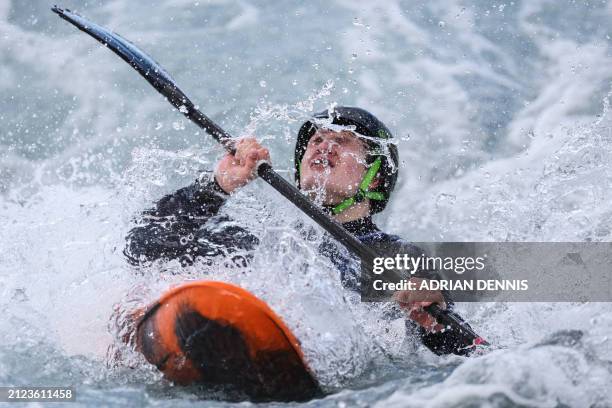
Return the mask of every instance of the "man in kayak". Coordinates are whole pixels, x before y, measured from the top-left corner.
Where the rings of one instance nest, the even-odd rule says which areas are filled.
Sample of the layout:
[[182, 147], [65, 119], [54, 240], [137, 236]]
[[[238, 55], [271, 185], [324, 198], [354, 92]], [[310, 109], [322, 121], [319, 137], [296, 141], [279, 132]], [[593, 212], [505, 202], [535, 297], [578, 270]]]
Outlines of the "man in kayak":
[[[389, 142], [392, 136], [388, 128], [372, 114], [360, 108], [348, 107], [337, 107], [316, 114], [300, 128], [295, 149], [295, 179], [298, 187], [323, 207], [350, 232], [366, 245], [391, 248], [397, 253], [421, 254], [419, 249], [395, 236], [384, 233], [373, 222], [372, 215], [384, 209], [395, 186], [399, 164], [397, 148]], [[227, 216], [217, 216], [220, 209], [233, 193], [257, 177], [257, 163], [264, 161], [270, 162], [269, 151], [252, 138], [243, 138], [237, 142], [235, 154], [226, 154], [219, 162], [214, 174], [205, 173], [193, 184], [160, 199], [154, 208], [144, 212], [140, 224], [130, 231], [124, 253], [131, 263], [137, 265], [160, 259], [177, 259], [184, 265], [214, 257], [254, 251], [259, 243], [258, 238], [242, 227], [228, 222]], [[446, 309], [452, 307], [440, 291], [404, 291], [396, 293], [395, 298], [408, 315], [407, 325], [415, 326], [424, 345], [437, 354], [468, 354], [474, 346], [453, 329], [441, 327], [423, 308], [435, 302]], [[359, 291], [360, 270], [350, 267], [351, 263], [329, 238], [319, 245], [319, 252], [330, 259], [337, 268], [344, 286], [349, 289]]]

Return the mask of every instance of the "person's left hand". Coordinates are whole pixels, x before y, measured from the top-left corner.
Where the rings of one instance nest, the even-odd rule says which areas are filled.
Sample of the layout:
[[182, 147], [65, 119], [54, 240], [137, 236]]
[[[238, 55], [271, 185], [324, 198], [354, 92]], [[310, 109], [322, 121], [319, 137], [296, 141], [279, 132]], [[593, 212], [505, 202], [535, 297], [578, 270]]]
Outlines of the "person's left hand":
[[[444, 328], [434, 317], [424, 310], [424, 307], [437, 303], [442, 309], [446, 309], [446, 304], [441, 291], [427, 290], [416, 290], [395, 291], [394, 298], [398, 303], [401, 309], [407, 312], [408, 317], [430, 332], [438, 332]], [[409, 282], [414, 282], [414, 287], [418, 288], [424, 279], [420, 278], [411, 278]]]

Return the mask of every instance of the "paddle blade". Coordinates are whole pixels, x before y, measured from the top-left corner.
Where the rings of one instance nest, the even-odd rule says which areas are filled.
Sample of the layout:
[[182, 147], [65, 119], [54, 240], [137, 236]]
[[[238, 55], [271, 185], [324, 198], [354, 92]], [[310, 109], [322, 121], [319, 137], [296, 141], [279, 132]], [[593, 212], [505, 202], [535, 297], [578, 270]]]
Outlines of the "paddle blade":
[[178, 109], [183, 113], [193, 109], [193, 104], [167, 72], [156, 62], [152, 58], [129, 41], [119, 35], [108, 30], [67, 9], [63, 9], [55, 5], [51, 10], [62, 18], [75, 26], [80, 30], [88, 34], [110, 49], [135, 69], [155, 88], [163, 95]]
[[147, 54], [132, 43], [119, 35], [108, 30], [67, 9], [55, 6], [51, 9], [62, 18], [102, 43], [134, 68], [159, 92], [175, 107], [188, 118], [212, 136], [230, 152], [234, 153], [234, 145], [232, 137], [209, 118], [198, 110], [167, 72]]

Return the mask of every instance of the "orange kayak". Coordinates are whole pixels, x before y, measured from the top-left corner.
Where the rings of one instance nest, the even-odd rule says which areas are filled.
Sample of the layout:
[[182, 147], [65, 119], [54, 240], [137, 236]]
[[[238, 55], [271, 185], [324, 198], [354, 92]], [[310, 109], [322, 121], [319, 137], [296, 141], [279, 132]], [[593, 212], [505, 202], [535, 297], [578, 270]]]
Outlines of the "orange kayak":
[[149, 362], [155, 365], [167, 379], [181, 385], [198, 384], [227, 387], [256, 400], [308, 400], [320, 394], [320, 389], [305, 361], [299, 342], [284, 323], [267, 304], [249, 292], [235, 285], [213, 281], [196, 281], [171, 289], [158, 300], [143, 311], [136, 326], [136, 346]]

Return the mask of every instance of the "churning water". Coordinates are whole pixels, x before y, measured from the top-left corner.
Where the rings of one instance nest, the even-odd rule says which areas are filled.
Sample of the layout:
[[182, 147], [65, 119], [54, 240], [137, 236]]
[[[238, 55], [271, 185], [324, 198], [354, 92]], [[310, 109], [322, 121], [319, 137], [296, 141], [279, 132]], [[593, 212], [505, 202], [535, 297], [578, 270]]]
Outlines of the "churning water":
[[[133, 217], [161, 196], [191, 182], [200, 170], [212, 168], [223, 151], [160, 97], [144, 80], [111, 52], [50, 13], [50, 1], [0, 0], [0, 385], [71, 385], [77, 388], [78, 404], [130, 406], [195, 406], [201, 403], [196, 392], [165, 383], [157, 372], [117, 344], [114, 318], [120, 309], [149, 302], [171, 285], [190, 279], [218, 279], [238, 283], [269, 302], [302, 341], [307, 360], [330, 395], [307, 406], [445, 407], [490, 406], [612, 406], [612, 305], [603, 303], [459, 304], [458, 309], [497, 349], [473, 358], [437, 357], [403, 335], [402, 321], [378, 322], [382, 307], [363, 305], [343, 290], [329, 265], [314, 258], [314, 247], [285, 226], [302, 216], [260, 180], [241, 191], [223, 210], [256, 232], [263, 243], [251, 267], [240, 270], [217, 266], [183, 268], [171, 262], [138, 271], [127, 265], [121, 252]], [[402, 163], [400, 180], [389, 208], [377, 219], [381, 227], [412, 241], [610, 241], [612, 237], [612, 114], [608, 108], [612, 89], [612, 4], [605, 1], [384, 1], [327, 1], [289, 2], [239, 0], [67, 1], [62, 4], [129, 38], [162, 64], [203, 111], [234, 135], [256, 134], [271, 150], [274, 167], [289, 178], [296, 130], [305, 117], [334, 103], [364, 107], [383, 119], [396, 135]], [[298, 267], [306, 261], [313, 264], [306, 274]]]

